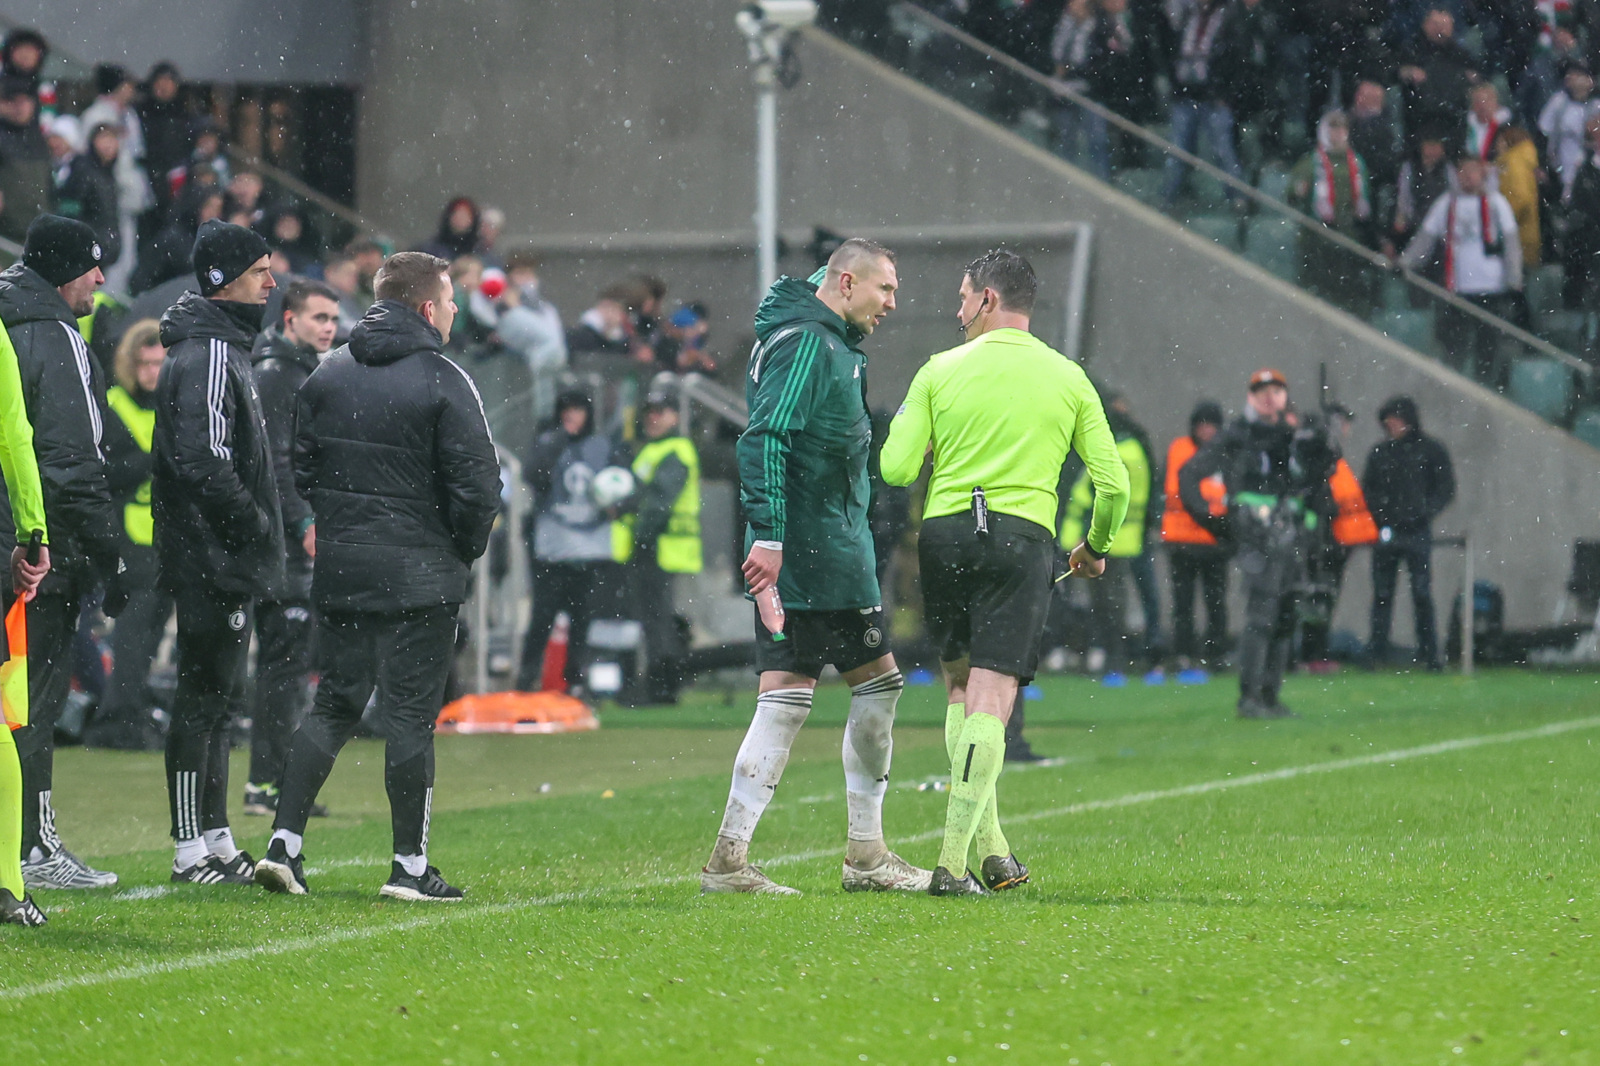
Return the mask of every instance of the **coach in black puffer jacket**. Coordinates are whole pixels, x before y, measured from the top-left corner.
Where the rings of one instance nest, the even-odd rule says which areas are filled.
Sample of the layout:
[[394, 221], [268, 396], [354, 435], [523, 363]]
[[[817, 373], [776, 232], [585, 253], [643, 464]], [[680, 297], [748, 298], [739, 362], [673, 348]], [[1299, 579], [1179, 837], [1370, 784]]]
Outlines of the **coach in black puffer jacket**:
[[476, 390], [464, 372], [444, 355], [439, 331], [399, 300], [376, 303], [353, 331], [348, 345], [333, 352], [300, 390], [295, 449], [296, 484], [316, 511], [317, 547], [313, 593], [319, 611], [383, 613], [462, 603], [466, 596], [471, 563], [484, 552], [500, 499], [499, 466]]

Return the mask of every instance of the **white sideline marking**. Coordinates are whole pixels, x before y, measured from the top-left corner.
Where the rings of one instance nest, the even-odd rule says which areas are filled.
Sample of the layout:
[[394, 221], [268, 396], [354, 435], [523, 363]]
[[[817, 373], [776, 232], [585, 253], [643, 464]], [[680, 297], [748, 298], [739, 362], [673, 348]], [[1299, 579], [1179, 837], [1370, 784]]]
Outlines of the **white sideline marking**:
[[[276, 940], [266, 944], [200, 953], [163, 962], [126, 966], [0, 990], [0, 1001], [20, 1001], [65, 991], [194, 970], [255, 958], [313, 951], [442, 922], [578, 901], [617, 889], [562, 893], [513, 902], [461, 909], [380, 925], [343, 929], [290, 940]], [[1415, 747], [1214, 780], [1162, 790], [1146, 791], [1008, 816], [1007, 824], [1127, 807], [1164, 799], [1191, 796], [1319, 774], [1397, 762], [1480, 747], [1543, 738], [1600, 727], [1600, 715], [1511, 732], [1453, 739]], [[779, 856], [762, 862], [763, 866], [787, 865], [838, 855], [837, 847]], [[683, 875], [615, 887], [637, 890], [696, 881], [695, 875]], [[899, 839], [905, 844], [942, 838], [943, 828]], [[352, 866], [366, 860], [346, 860]]]

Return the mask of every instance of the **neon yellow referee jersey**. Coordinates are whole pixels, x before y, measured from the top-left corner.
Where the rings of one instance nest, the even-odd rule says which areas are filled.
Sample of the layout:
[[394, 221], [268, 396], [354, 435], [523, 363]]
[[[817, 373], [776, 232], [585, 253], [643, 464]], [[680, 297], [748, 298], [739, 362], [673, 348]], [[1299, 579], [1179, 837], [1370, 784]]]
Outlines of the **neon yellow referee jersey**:
[[1096, 391], [1082, 368], [1022, 329], [1001, 328], [931, 358], [916, 374], [904, 403], [893, 420], [881, 454], [881, 474], [890, 485], [909, 485], [918, 477], [930, 443], [934, 462], [923, 518], [969, 512], [973, 487], [983, 487], [989, 510], [1024, 518], [1056, 533], [1058, 480], [1069, 449], [1076, 450], [1085, 463], [1096, 494], [1087, 539], [1090, 548], [1104, 555], [1123, 522], [1130, 498], [1129, 479]]

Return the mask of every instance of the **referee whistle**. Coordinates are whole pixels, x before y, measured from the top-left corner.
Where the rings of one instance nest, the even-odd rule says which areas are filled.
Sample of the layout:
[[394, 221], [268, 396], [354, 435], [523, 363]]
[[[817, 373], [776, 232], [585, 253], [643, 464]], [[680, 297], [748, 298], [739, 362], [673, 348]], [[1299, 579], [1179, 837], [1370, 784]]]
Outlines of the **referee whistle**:
[[975, 520], [976, 534], [985, 535], [989, 534], [988, 511], [985, 493], [981, 486], [975, 486], [972, 491], [972, 509]]

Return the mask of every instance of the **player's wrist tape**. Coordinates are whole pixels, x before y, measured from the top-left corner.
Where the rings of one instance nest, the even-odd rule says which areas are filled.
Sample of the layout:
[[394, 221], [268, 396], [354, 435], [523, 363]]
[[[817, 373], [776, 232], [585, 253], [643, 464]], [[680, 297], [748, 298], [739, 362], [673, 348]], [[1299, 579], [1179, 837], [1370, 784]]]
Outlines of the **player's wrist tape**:
[[1109, 552], [1100, 552], [1096, 550], [1085, 541], [1084, 546], [1085, 550], [1090, 557], [1096, 560], [1103, 560], [1108, 557]]
[[754, 540], [752, 547], [781, 552], [784, 544], [780, 541], [764, 540]]

